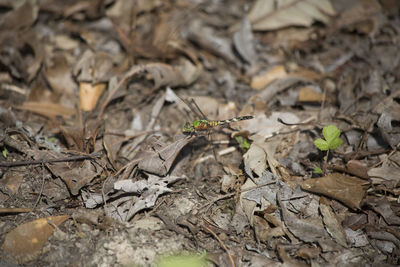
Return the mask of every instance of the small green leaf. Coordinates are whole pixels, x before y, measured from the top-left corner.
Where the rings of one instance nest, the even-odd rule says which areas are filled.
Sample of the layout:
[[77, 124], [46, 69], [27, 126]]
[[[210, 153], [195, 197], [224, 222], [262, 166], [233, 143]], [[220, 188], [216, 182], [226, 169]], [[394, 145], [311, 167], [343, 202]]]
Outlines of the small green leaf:
[[333, 140], [339, 137], [341, 132], [335, 125], [329, 125], [323, 128], [323, 135], [328, 142], [331, 140]]
[[247, 138], [243, 138], [242, 136], [236, 136], [235, 139], [238, 143], [241, 148], [247, 150], [250, 148], [250, 143]]
[[333, 141], [329, 143], [329, 147], [331, 150], [335, 150], [336, 149], [342, 144], [342, 140], [339, 138], [335, 138], [337, 139], [331, 140]]
[[326, 151], [329, 150], [329, 146], [328, 142], [320, 138], [319, 138], [314, 141], [315, 146], [322, 151]]
[[7, 148], [5, 148], [2, 150], [2, 154], [4, 158], [7, 158], [8, 154], [8, 152]]
[[336, 149], [342, 144], [342, 140], [339, 137], [341, 133], [341, 131], [334, 125], [329, 125], [323, 128], [323, 135], [325, 139], [326, 140], [324, 140], [320, 138], [316, 140], [315, 140], [314, 144], [322, 151], [332, 150]]
[[314, 168], [313, 172], [317, 174], [322, 174], [323, 173], [322, 169], [318, 167], [314, 167]]

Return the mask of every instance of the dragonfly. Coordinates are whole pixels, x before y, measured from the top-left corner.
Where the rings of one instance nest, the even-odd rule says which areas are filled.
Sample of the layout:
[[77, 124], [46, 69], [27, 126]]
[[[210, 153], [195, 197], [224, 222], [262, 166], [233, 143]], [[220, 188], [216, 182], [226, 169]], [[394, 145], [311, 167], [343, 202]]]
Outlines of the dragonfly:
[[230, 119], [224, 120], [215, 120], [201, 119], [197, 119], [192, 122], [186, 122], [182, 130], [183, 133], [187, 133], [191, 134], [195, 133], [199, 131], [205, 131], [209, 130], [214, 127], [221, 125], [225, 125], [230, 123], [232, 122], [236, 122], [245, 120], [249, 120], [254, 118], [254, 116], [240, 116], [238, 117], [234, 117]]
[[209, 131], [211, 129], [218, 126], [225, 125], [229, 124], [229, 123], [241, 121], [245, 120], [249, 120], [254, 118], [254, 116], [246, 115], [248, 116], [242, 116], [234, 117], [230, 119], [222, 120], [208, 120], [196, 103], [192, 98], [190, 102], [181, 98], [184, 103], [197, 115], [195, 116], [201, 117], [201, 119], [195, 119], [194, 121], [190, 122], [186, 122], [184, 126], [183, 127], [182, 132], [186, 134], [195, 134], [199, 132]]

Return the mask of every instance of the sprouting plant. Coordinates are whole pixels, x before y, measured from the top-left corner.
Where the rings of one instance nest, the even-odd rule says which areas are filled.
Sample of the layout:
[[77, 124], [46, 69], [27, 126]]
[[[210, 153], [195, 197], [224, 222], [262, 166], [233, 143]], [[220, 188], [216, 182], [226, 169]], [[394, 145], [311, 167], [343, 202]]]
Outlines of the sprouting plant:
[[341, 131], [334, 125], [328, 125], [323, 128], [323, 135], [325, 139], [319, 138], [314, 141], [315, 146], [320, 150], [323, 151], [327, 151], [325, 156], [324, 159], [326, 163], [328, 158], [329, 152], [330, 150], [334, 150], [338, 148], [342, 143], [342, 141], [339, 137], [341, 133]]
[[244, 136], [237, 135], [239, 136], [235, 136], [235, 138], [239, 145], [242, 149], [247, 150], [250, 148], [250, 143], [247, 138], [242, 137]]
[[320, 167], [316, 166], [315, 165], [313, 172], [316, 174], [322, 174], [323, 172], [323, 171]]
[[2, 153], [3, 157], [6, 158], [7, 158], [9, 152], [8, 152], [7, 148], [3, 148]]

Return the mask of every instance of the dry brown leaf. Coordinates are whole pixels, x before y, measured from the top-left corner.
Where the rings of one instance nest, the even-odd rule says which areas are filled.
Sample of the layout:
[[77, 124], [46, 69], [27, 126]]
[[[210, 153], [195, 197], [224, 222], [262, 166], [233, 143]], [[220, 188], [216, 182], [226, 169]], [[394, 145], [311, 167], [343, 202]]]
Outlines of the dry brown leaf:
[[0, 20], [0, 29], [8, 29], [14, 31], [21, 29], [28, 28], [36, 21], [38, 14], [39, 9], [37, 5], [33, 2], [29, 1], [25, 1], [23, 4], [12, 10], [3, 15]]
[[169, 171], [176, 158], [179, 154], [182, 149], [190, 142], [195, 138], [191, 136], [187, 136], [180, 139], [168, 145], [161, 148], [157, 151], [146, 151], [140, 154], [142, 158], [138, 165], [141, 170], [162, 176], [165, 176]]
[[366, 163], [358, 160], [349, 160], [346, 165], [346, 170], [350, 173], [361, 178], [367, 179], [369, 178], [368, 173], [368, 168]]
[[75, 95], [75, 90], [77, 87], [75, 83], [72, 78], [71, 69], [65, 57], [60, 56], [54, 58], [52, 65], [46, 66], [45, 73], [46, 80], [47, 80], [51, 87], [58, 95], [65, 94], [69, 96]]
[[281, 0], [277, 1], [263, 0], [257, 0], [249, 13], [249, 18], [252, 23], [253, 30], [273, 30], [290, 26], [310, 26], [316, 20], [320, 21], [324, 23], [328, 23], [331, 16], [335, 15], [335, 11], [332, 6], [329, 0]]
[[[400, 152], [395, 152], [392, 157], [389, 157], [384, 160], [382, 165], [379, 167], [369, 169], [368, 172], [369, 177], [372, 179], [373, 183], [381, 183], [384, 181], [389, 181], [391, 180], [396, 182], [397, 184], [400, 180], [400, 174], [399, 176], [400, 171], [399, 162], [400, 162], [399, 158]], [[393, 161], [392, 159], [393, 156]]]
[[321, 103], [324, 101], [324, 97], [323, 93], [316, 92], [314, 89], [309, 86], [305, 86], [301, 88], [300, 88], [297, 101], [299, 102], [316, 103]]
[[7, 187], [9, 191], [13, 194], [17, 194], [20, 186], [23, 180], [23, 175], [21, 172], [15, 171], [13, 172], [7, 172], [5, 173], [0, 181], [0, 184]]
[[76, 63], [72, 71], [73, 74], [79, 82], [90, 82], [94, 84], [103, 82], [107, 82], [115, 73], [114, 64], [116, 60], [116, 57], [110, 54], [103, 52], [97, 52], [95, 53], [90, 50], [86, 50], [79, 59]]
[[251, 26], [249, 20], [245, 17], [242, 21], [240, 25], [239, 30], [234, 34], [233, 38], [234, 44], [236, 49], [240, 55], [245, 61], [251, 65], [255, 63], [257, 60], [257, 53], [254, 46], [255, 46], [255, 42], [254, 37], [251, 30]]
[[47, 219], [53, 223], [58, 226], [71, 217], [68, 215], [62, 215], [60, 216], [54, 216], [46, 218], [42, 218], [20, 225], [14, 229], [9, 232], [6, 236], [4, 242], [2, 246], [2, 250], [12, 256], [15, 261], [21, 264], [28, 262], [36, 258], [40, 254], [41, 250], [45, 244], [48, 239], [54, 231], [54, 227], [48, 223]]
[[179, 65], [170, 65], [162, 63], [153, 63], [143, 66], [144, 70], [151, 74], [154, 82], [154, 87], [158, 88], [162, 86], [168, 86], [172, 87], [183, 86], [187, 86], [197, 80], [202, 71], [202, 67], [199, 65], [193, 65], [190, 61], [186, 60], [182, 60]]
[[47, 166], [51, 171], [55, 175], [59, 177], [63, 180], [70, 190], [72, 195], [78, 195], [80, 189], [90, 183], [96, 176], [100, 175], [102, 168], [97, 168], [92, 164], [90, 160], [86, 160], [83, 162], [77, 162], [69, 163], [63, 162], [59, 163], [47, 164]]
[[236, 63], [237, 61], [233, 51], [232, 46], [231, 39], [222, 37], [217, 34], [214, 28], [203, 25], [205, 24], [199, 20], [192, 20], [188, 27], [188, 31], [187, 38], [193, 42], [203, 49], [210, 52], [215, 55], [222, 58], [231, 63]]
[[296, 66], [296, 68], [292, 73], [291, 71], [290, 76], [297, 77], [309, 80], [310, 81], [314, 81], [323, 78], [323, 75], [315, 71], [308, 69], [302, 67]]
[[301, 258], [306, 259], [308, 260], [317, 258], [321, 253], [321, 249], [318, 247], [302, 247], [297, 251], [296, 256]]
[[95, 108], [100, 97], [104, 91], [106, 87], [106, 83], [100, 83], [93, 85], [92, 83], [82, 82], [81, 82], [79, 87], [80, 101], [80, 106], [82, 110], [86, 111], [90, 111], [94, 109]]
[[267, 155], [264, 148], [261, 146], [254, 143], [250, 146], [250, 148], [243, 157], [244, 159], [245, 168], [248, 173], [253, 172], [259, 177], [261, 177], [263, 172], [266, 168], [267, 162]]
[[343, 11], [335, 22], [337, 23], [336, 27], [341, 28], [346, 28], [351, 31], [356, 31], [365, 34], [375, 34], [379, 27], [376, 16], [380, 13], [381, 7], [379, 1], [375, 0], [365, 0], [361, 1], [346, 1], [342, 2], [343, 8], [342, 6]]
[[90, 150], [89, 147], [86, 142], [87, 141], [85, 137], [85, 129], [78, 125], [79, 126], [60, 126], [61, 133], [62, 133], [64, 137], [68, 147], [70, 149], [76, 150], [84, 152]]
[[70, 108], [63, 106], [59, 104], [47, 102], [40, 102], [28, 101], [30, 102], [26, 102], [21, 106], [15, 108], [17, 108], [23, 110], [27, 110], [44, 116], [50, 118], [55, 118], [56, 116], [60, 116], [66, 119], [70, 118], [76, 114], [76, 113], [75, 109]]
[[265, 73], [261, 75], [253, 77], [251, 83], [251, 87], [254, 89], [260, 90], [264, 88], [273, 81], [277, 79], [279, 79], [287, 77], [288, 75], [283, 65], [279, 65], [270, 69]]
[[327, 231], [334, 239], [337, 243], [344, 247], [347, 247], [347, 244], [346, 235], [342, 226], [337, 217], [330, 206], [329, 205], [329, 200], [321, 196], [319, 209], [323, 218], [324, 224]]
[[328, 197], [335, 199], [343, 203], [349, 207], [353, 209], [359, 209], [361, 200], [365, 197], [366, 189], [364, 188], [365, 180], [338, 173], [334, 173], [320, 178], [308, 179], [302, 182], [301, 186], [303, 190], [309, 191], [315, 193], [321, 194]]

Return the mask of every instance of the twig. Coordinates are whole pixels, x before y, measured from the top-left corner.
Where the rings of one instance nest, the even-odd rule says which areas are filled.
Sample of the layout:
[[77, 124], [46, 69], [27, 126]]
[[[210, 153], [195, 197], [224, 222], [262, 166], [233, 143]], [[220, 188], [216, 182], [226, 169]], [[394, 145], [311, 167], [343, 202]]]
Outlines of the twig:
[[45, 169], [43, 161], [41, 165], [42, 169], [42, 183], [40, 191], [37, 199], [32, 209], [32, 211], [33, 209], [34, 211], [37, 206], [39, 202], [42, 195], [44, 189], [45, 179], [44, 169]]
[[[236, 266], [233, 258], [228, 249], [222, 241], [217, 235], [214, 231], [205, 224], [201, 225], [209, 232], [211, 233], [214, 238], [218, 241], [220, 245], [226, 252], [231, 263], [231, 266], [234, 267]], [[204, 219], [205, 223], [208, 223], [205, 221]]]
[[92, 154], [90, 155], [83, 155], [67, 157], [63, 158], [35, 160], [22, 161], [8, 162], [0, 162], [0, 167], [12, 167], [29, 165], [42, 164], [48, 163], [63, 162], [81, 160], [88, 159], [92, 159], [100, 156], [96, 154]]
[[29, 208], [0, 208], [0, 214], [8, 214], [21, 213], [25, 213], [30, 212], [33, 210]]

